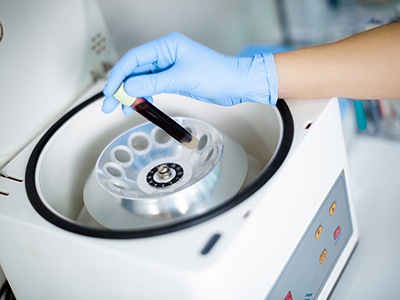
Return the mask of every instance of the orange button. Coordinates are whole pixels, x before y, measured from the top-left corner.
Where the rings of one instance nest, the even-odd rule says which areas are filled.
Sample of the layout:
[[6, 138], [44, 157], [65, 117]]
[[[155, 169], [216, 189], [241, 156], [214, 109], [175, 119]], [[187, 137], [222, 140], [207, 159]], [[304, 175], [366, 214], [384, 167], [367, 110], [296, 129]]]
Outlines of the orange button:
[[327, 254], [327, 250], [325, 249], [324, 249], [320, 256], [319, 260], [320, 264], [322, 264], [326, 258]]
[[336, 206], [337, 206], [336, 202], [333, 202], [329, 210], [330, 217], [331, 216], [332, 216], [336, 210]]
[[322, 225], [320, 225], [316, 231], [315, 234], [315, 239], [319, 239], [319, 238], [322, 233]]

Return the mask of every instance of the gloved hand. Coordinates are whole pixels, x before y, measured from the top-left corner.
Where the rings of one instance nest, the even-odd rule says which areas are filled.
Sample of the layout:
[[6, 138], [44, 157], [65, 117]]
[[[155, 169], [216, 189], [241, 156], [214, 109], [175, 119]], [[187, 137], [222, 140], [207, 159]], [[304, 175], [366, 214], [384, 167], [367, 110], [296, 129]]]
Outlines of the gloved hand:
[[[194, 41], [179, 33], [172, 33], [159, 39], [141, 45], [132, 49], [117, 62], [111, 71], [104, 92], [106, 96], [102, 109], [106, 113], [112, 112], [120, 103], [112, 96], [125, 79], [125, 92], [134, 97], [143, 97], [152, 102], [151, 96], [160, 93], [175, 93], [191, 97], [202, 101], [209, 102], [225, 106], [235, 105], [244, 102], [258, 102], [273, 105], [277, 102], [278, 82], [274, 58], [272, 54], [261, 54], [250, 57], [238, 57], [223, 55]], [[124, 112], [129, 113], [133, 109], [124, 107]]]

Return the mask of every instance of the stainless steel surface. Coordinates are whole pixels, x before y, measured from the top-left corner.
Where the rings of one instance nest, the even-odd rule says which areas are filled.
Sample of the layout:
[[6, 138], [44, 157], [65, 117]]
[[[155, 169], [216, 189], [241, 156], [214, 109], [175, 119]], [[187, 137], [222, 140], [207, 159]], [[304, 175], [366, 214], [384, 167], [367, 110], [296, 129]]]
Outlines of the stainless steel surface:
[[188, 149], [168, 136], [151, 122], [136, 127], [125, 132], [109, 143], [100, 156], [85, 186], [84, 193], [85, 207], [95, 220], [104, 226], [111, 229], [137, 229], [150, 228], [168, 225], [202, 214], [226, 202], [239, 191], [243, 184], [247, 175], [248, 164], [246, 152], [239, 144], [222, 135], [213, 127], [205, 122], [194, 119], [179, 117], [174, 119], [195, 135], [201, 141], [195, 150]]

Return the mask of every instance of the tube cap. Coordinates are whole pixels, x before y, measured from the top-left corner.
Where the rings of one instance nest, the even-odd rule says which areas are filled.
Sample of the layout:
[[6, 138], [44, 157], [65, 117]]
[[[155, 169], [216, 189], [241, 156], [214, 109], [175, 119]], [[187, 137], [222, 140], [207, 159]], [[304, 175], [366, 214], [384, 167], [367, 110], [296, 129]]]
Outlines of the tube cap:
[[115, 98], [124, 105], [129, 106], [130, 106], [134, 103], [137, 98], [129, 95], [125, 92], [124, 86], [124, 82], [123, 81], [115, 93], [113, 94], [114, 98]]

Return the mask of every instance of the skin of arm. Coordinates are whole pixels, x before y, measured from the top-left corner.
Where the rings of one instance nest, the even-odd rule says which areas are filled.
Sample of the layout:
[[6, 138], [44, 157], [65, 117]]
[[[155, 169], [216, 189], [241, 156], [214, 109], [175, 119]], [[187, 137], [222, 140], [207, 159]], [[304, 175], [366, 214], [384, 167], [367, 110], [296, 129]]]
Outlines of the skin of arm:
[[278, 53], [274, 55], [278, 74], [278, 94], [280, 98], [290, 99], [297, 98], [303, 99], [308, 98], [339, 97], [344, 97], [356, 99], [381, 99], [400, 98], [400, 21], [366, 31], [333, 43], [309, 47], [287, 52]]

